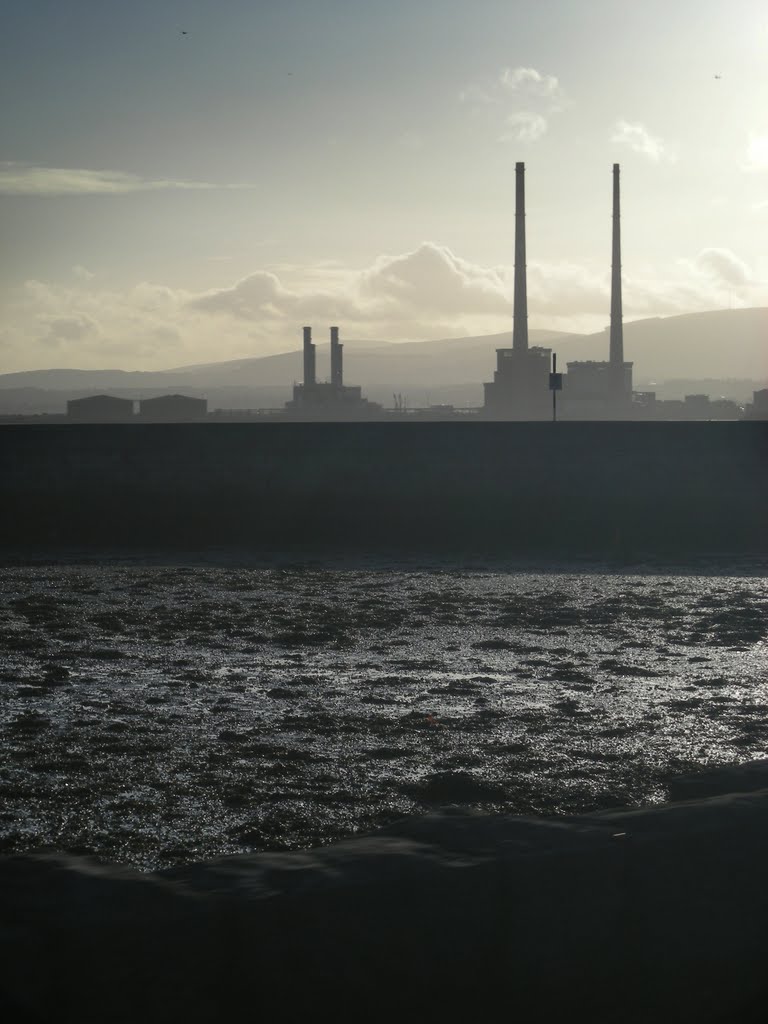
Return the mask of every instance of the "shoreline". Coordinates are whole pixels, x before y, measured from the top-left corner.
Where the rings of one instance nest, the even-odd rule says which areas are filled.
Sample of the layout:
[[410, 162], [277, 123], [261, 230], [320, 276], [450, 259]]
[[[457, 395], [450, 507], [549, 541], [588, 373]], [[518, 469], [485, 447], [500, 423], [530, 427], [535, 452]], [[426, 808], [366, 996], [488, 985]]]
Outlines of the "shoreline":
[[171, 550], [143, 550], [115, 547], [93, 549], [85, 546], [30, 549], [4, 548], [0, 545], [0, 569], [94, 566], [109, 567], [274, 570], [466, 573], [575, 575], [581, 573], [600, 575], [668, 575], [723, 576], [756, 578], [768, 576], [768, 554], [749, 556], [742, 552], [710, 554], [679, 559], [648, 554], [626, 559], [601, 558], [588, 555], [567, 558], [511, 557], [480, 553], [464, 556], [420, 556], [390, 552], [287, 549], [267, 554], [257, 553], [238, 547]]

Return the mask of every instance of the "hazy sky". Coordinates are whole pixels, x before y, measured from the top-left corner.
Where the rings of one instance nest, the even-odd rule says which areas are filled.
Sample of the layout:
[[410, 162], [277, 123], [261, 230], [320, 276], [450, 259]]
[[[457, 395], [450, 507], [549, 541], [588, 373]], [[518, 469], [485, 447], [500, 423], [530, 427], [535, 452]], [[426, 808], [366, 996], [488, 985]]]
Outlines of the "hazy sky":
[[5, 0], [0, 28], [0, 221], [2, 228], [0, 371], [51, 366], [154, 368], [291, 349], [307, 322], [324, 338], [331, 322], [348, 338], [417, 339], [506, 330], [510, 324], [515, 160], [527, 163], [530, 326], [595, 331], [607, 324], [612, 162], [622, 163], [625, 319], [713, 308], [768, 305], [768, 11], [765, 0], [394, 0], [379, 4], [338, 0]]

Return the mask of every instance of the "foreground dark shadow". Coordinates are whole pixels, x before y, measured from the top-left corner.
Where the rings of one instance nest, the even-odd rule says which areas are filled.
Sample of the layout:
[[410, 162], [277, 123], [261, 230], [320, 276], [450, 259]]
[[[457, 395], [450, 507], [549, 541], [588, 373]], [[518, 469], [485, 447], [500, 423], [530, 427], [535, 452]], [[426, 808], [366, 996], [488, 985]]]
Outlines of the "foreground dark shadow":
[[756, 1021], [762, 1019], [768, 895], [763, 878], [768, 841], [768, 767], [763, 762], [682, 782], [671, 790], [689, 801], [655, 808], [559, 820], [490, 817], [458, 811], [405, 821], [376, 835], [302, 853], [237, 856], [147, 875], [56, 855], [7, 858], [0, 861], [3, 992], [20, 1020], [68, 1022], [210, 1022], [222, 1020], [382, 1019], [393, 1013], [407, 1020], [575, 1020], [645, 1022]]
[[352, 424], [326, 423], [7, 426], [0, 428], [0, 468], [4, 492], [0, 522], [3, 549], [24, 556], [39, 548], [174, 550], [220, 546], [239, 547], [255, 555], [282, 551], [391, 552], [424, 555], [678, 557], [768, 551], [764, 512], [768, 504], [768, 423], [488, 423]]

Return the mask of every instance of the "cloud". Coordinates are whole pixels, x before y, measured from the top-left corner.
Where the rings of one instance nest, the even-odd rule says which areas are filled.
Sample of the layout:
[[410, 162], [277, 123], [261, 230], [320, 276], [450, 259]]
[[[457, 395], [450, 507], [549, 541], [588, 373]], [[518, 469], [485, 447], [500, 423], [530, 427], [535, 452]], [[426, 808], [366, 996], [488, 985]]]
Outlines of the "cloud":
[[213, 313], [225, 313], [248, 319], [266, 315], [279, 315], [281, 309], [292, 303], [294, 299], [290, 292], [284, 289], [275, 275], [269, 272], [259, 271], [239, 281], [233, 286], [208, 292], [190, 301], [190, 308]]
[[[485, 268], [462, 259], [446, 247], [426, 241], [415, 250], [395, 258], [382, 258], [369, 270], [360, 275], [359, 292], [363, 298], [369, 297], [378, 302], [386, 301], [388, 311], [419, 315], [452, 313], [490, 315], [507, 315], [511, 306], [505, 272], [501, 269]], [[372, 307], [370, 312], [380, 316], [381, 305]]]
[[[102, 366], [120, 361], [140, 367], [165, 358], [172, 350], [183, 351], [186, 343], [184, 335], [188, 326], [182, 314], [182, 308], [190, 293], [144, 283], [123, 291], [108, 289], [98, 284], [96, 279], [78, 279], [72, 284], [53, 284], [29, 279], [15, 295], [11, 294], [6, 310], [5, 353], [7, 365], [22, 368], [38, 365], [50, 365], [50, 350], [56, 348], [56, 365]], [[212, 341], [209, 335], [205, 344], [210, 345]]]
[[[402, 338], [419, 329], [423, 336], [502, 330], [511, 318], [513, 266], [485, 266], [463, 259], [447, 247], [426, 241], [412, 251], [396, 256], [382, 256], [368, 269], [354, 271], [318, 266], [304, 276], [304, 286], [288, 287], [279, 275], [261, 270], [230, 287], [191, 297], [187, 307], [211, 316], [230, 316], [274, 329], [282, 323], [342, 322], [363, 337]], [[627, 316], [649, 316], [703, 310], [728, 305], [734, 290], [747, 299], [758, 287], [748, 266], [727, 249], [708, 248], [657, 273], [624, 274], [624, 305]], [[610, 272], [608, 266], [597, 270], [571, 263], [528, 260], [529, 309], [532, 325], [591, 330], [608, 319], [610, 299]]]
[[502, 120], [502, 130], [497, 140], [501, 142], [534, 143], [545, 135], [552, 115], [562, 112], [569, 104], [556, 76], [543, 73], [532, 67], [519, 66], [514, 68], [503, 68], [494, 79], [470, 85], [460, 93], [460, 99], [471, 106], [476, 112], [488, 111], [497, 125], [500, 115]]
[[231, 316], [243, 320], [260, 322], [271, 321], [278, 322], [291, 318], [302, 320], [312, 316], [333, 319], [351, 318], [357, 319], [364, 316], [355, 303], [350, 286], [346, 282], [342, 287], [325, 290], [293, 290], [285, 286], [273, 272], [258, 271], [238, 281], [230, 287], [212, 290], [190, 299], [186, 304], [188, 309], [205, 313]]
[[41, 324], [47, 327], [47, 331], [41, 338], [42, 343], [46, 345], [55, 346], [70, 342], [80, 342], [87, 338], [100, 336], [100, 329], [98, 324], [91, 316], [81, 313], [68, 315], [58, 317], [47, 315], [40, 315], [38, 319]]
[[520, 91], [539, 96], [550, 97], [558, 95], [561, 91], [557, 77], [543, 74], [534, 68], [526, 67], [517, 67], [513, 69], [507, 68], [503, 69], [499, 77], [499, 83], [505, 89], [512, 91]]
[[1, 163], [0, 168], [0, 195], [17, 196], [119, 195], [145, 191], [168, 190], [202, 190], [251, 188], [255, 186], [244, 184], [218, 184], [203, 182], [162, 179], [150, 179], [119, 171], [57, 168], [30, 166], [14, 163]]
[[749, 172], [758, 172], [768, 170], [768, 135], [759, 135], [751, 134], [747, 145], [746, 158], [742, 165], [742, 169]]
[[616, 122], [611, 141], [626, 146], [635, 152], [646, 157], [654, 162], [659, 162], [663, 160], [672, 161], [676, 159], [665, 142], [648, 131], [641, 122], [631, 122], [621, 119]]
[[754, 283], [750, 268], [731, 251], [723, 248], [706, 248], [696, 257], [696, 265], [709, 274], [716, 280], [730, 286], [747, 286]]
[[[513, 266], [486, 265], [465, 259], [446, 246], [428, 240], [405, 253], [379, 256], [370, 266], [354, 269], [327, 260], [309, 267], [290, 265], [258, 269], [227, 287], [195, 292], [144, 281], [123, 290], [100, 285], [100, 278], [69, 281], [64, 285], [30, 280], [8, 305], [2, 332], [5, 369], [50, 366], [53, 347], [57, 365], [104, 366], [118, 363], [126, 368], [148, 369], [230, 359], [298, 349], [302, 324], [315, 325], [321, 337], [326, 326], [337, 323], [348, 338], [392, 341], [480, 335], [509, 330], [512, 318]], [[768, 304], [768, 290], [738, 255], [727, 249], [710, 247], [666, 267], [626, 270], [623, 280], [625, 316], [628, 320], [726, 307]], [[530, 327], [586, 332], [601, 330], [608, 321], [610, 302], [610, 267], [591, 267], [565, 261], [550, 262], [534, 259], [527, 261]]]
[[530, 111], [521, 111], [507, 117], [505, 130], [499, 141], [534, 142], [541, 138], [547, 131], [548, 123], [544, 117]]
[[505, 270], [484, 268], [458, 257], [446, 247], [426, 241], [413, 251], [394, 257], [381, 257], [369, 268], [357, 272], [341, 271], [334, 266], [316, 268], [306, 279], [310, 287], [290, 289], [273, 272], [259, 271], [242, 279], [229, 288], [217, 289], [189, 299], [188, 308], [207, 313], [257, 321], [309, 317], [343, 319], [360, 325], [444, 314], [468, 314], [489, 315], [508, 314], [510, 302]]
[[141, 282], [132, 289], [129, 294], [131, 303], [143, 312], [162, 315], [174, 310], [185, 300], [186, 294], [162, 285], [157, 285], [146, 282]]

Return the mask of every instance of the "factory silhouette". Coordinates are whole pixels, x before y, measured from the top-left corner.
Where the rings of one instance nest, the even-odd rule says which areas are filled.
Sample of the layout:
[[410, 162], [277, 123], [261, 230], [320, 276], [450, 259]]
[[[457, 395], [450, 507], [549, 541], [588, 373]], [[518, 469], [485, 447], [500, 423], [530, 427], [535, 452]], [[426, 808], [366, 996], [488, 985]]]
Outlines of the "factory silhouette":
[[[206, 400], [175, 394], [137, 399], [98, 395], [70, 400], [65, 426], [45, 422], [34, 428], [9, 424], [0, 431], [0, 474], [4, 482], [0, 531], [15, 548], [109, 550], [117, 543], [137, 551], [231, 550], [308, 557], [391, 557], [482, 558], [604, 558], [628, 565], [634, 558], [681, 558], [729, 552], [765, 555], [768, 478], [764, 471], [767, 432], [759, 422], [684, 423], [650, 422], [677, 419], [740, 419], [740, 408], [714, 414], [707, 396], [687, 396], [681, 416], [644, 404], [632, 386], [633, 364], [625, 360], [622, 314], [619, 166], [613, 167], [612, 284], [604, 360], [569, 361], [560, 375], [552, 349], [530, 344], [526, 266], [525, 167], [516, 164], [514, 316], [511, 346], [497, 348], [496, 367], [479, 409], [410, 408], [396, 395], [393, 409], [368, 400], [359, 386], [345, 383], [344, 348], [337, 325], [330, 328], [330, 374], [320, 371], [311, 325], [303, 328], [303, 377], [282, 409], [208, 413]], [[755, 394], [753, 419], [768, 419], [766, 390]], [[566, 429], [547, 420], [569, 419]]]
[[299, 417], [320, 418], [348, 414], [356, 417], [367, 413], [378, 414], [382, 412], [382, 407], [365, 399], [359, 386], [345, 386], [343, 382], [343, 346], [339, 341], [339, 329], [335, 326], [330, 327], [330, 381], [318, 382], [316, 371], [316, 347], [312, 340], [312, 327], [306, 326], [303, 330], [303, 357], [304, 383], [294, 385], [292, 400], [286, 404], [286, 411]]
[[525, 165], [519, 161], [516, 166], [515, 255], [513, 335], [512, 348], [497, 349], [497, 368], [492, 382], [485, 384], [484, 413], [498, 419], [545, 419], [549, 412], [549, 390], [563, 390], [561, 413], [573, 412], [580, 418], [625, 418], [632, 409], [632, 364], [624, 362], [622, 312], [619, 164], [613, 165], [613, 227], [609, 361], [568, 362], [568, 372], [562, 378], [554, 372], [550, 375], [551, 349], [528, 345], [528, 319], [525, 208]]
[[[613, 165], [613, 212], [610, 328], [608, 361], [569, 362], [565, 375], [556, 374], [552, 349], [529, 345], [526, 249], [525, 164], [519, 161], [516, 165], [513, 335], [512, 348], [498, 348], [494, 380], [484, 384], [484, 406], [475, 413], [486, 418], [505, 420], [540, 420], [549, 418], [555, 405], [550, 396], [551, 391], [563, 392], [560, 402], [560, 415], [594, 419], [628, 418], [633, 412], [632, 363], [624, 362], [621, 268], [620, 205], [620, 169], [618, 163]], [[339, 343], [339, 327], [330, 327], [330, 381], [317, 381], [316, 348], [312, 341], [312, 327], [303, 328], [303, 383], [294, 385], [293, 399], [286, 404], [285, 413], [300, 418], [356, 418], [379, 417], [384, 411], [381, 406], [364, 398], [360, 387], [345, 386], [343, 382], [343, 346]], [[440, 418], [453, 415], [467, 416], [449, 407], [435, 407], [431, 414]], [[395, 395], [395, 414], [404, 415], [407, 411]]]
[[[293, 396], [282, 409], [208, 411], [206, 398], [177, 395], [162, 395], [138, 401], [106, 395], [92, 395], [67, 401], [67, 420], [79, 422], [192, 422], [212, 418], [223, 420], [271, 419], [300, 420], [482, 419], [532, 421], [554, 418], [583, 420], [740, 418], [742, 411], [736, 403], [728, 400], [711, 401], [706, 394], [687, 395], [684, 401], [657, 401], [654, 392], [633, 392], [633, 364], [624, 358], [622, 286], [620, 164], [613, 164], [610, 324], [608, 329], [607, 360], [568, 361], [565, 373], [556, 373], [556, 354], [550, 348], [529, 345], [526, 246], [525, 164], [518, 161], [515, 168], [515, 232], [512, 348], [497, 348], [494, 378], [484, 384], [484, 404], [478, 408], [456, 408], [450, 404], [411, 409], [401, 394], [394, 394], [391, 409], [364, 397], [361, 386], [344, 384], [343, 351], [338, 326], [330, 326], [330, 377], [319, 379], [311, 325], [303, 327], [303, 381], [293, 385]], [[763, 419], [768, 413], [768, 391], [757, 391], [746, 415]]]

